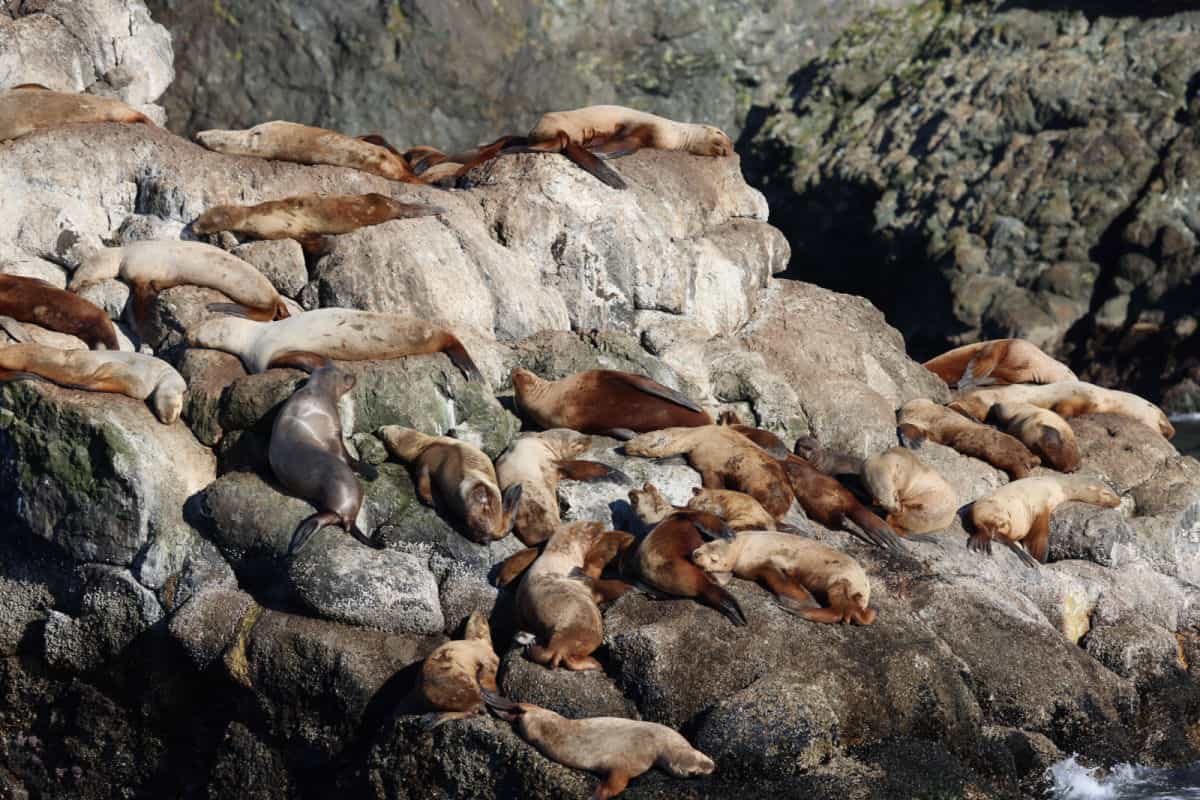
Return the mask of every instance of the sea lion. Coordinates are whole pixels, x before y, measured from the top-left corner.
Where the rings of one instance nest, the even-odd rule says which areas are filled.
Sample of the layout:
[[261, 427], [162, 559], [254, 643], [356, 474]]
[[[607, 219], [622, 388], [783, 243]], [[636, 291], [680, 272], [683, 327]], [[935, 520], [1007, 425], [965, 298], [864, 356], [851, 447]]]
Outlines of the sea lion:
[[516, 514], [514, 532], [524, 544], [532, 546], [547, 540], [561, 523], [557, 492], [559, 479], [584, 480], [620, 480], [625, 478], [622, 472], [596, 462], [575, 459], [591, 446], [591, 437], [565, 428], [558, 428], [543, 432], [522, 434], [509, 447], [495, 463], [496, 474], [501, 492], [517, 485], [523, 487], [523, 495]]
[[55, 331], [30, 323], [22, 323], [10, 317], [0, 315], [0, 343], [4, 344], [17, 343], [35, 343], [61, 350], [85, 350], [89, 349], [88, 345], [76, 336]]
[[32, 323], [51, 330], [77, 337], [94, 349], [102, 347], [113, 352], [121, 349], [114, 325], [102, 309], [81, 297], [36, 278], [0, 274], [0, 314], [22, 322]]
[[154, 124], [147, 116], [116, 99], [94, 95], [57, 92], [35, 84], [25, 84], [0, 93], [0, 141], [16, 139], [38, 130], [55, 128], [67, 125], [104, 122]]
[[751, 495], [777, 520], [787, 514], [794, 499], [792, 490], [781, 463], [729, 426], [708, 425], [701, 427], [674, 427], [643, 434], [627, 442], [624, 448], [627, 455], [657, 458], [675, 455], [686, 455], [689, 464], [700, 473], [704, 488], [737, 490]]
[[268, 448], [268, 459], [275, 477], [288, 492], [312, 503], [319, 511], [302, 521], [294, 532], [288, 552], [292, 553], [303, 547], [312, 535], [327, 525], [339, 525], [361, 542], [373, 547], [377, 546], [357, 527], [356, 520], [363, 501], [363, 490], [354, 473], [355, 469], [371, 479], [375, 476], [375, 470], [351, 457], [344, 444], [338, 406], [338, 400], [355, 386], [354, 376], [327, 364], [315, 370], [306, 383], [283, 404], [274, 422]]
[[184, 379], [170, 364], [155, 357], [132, 352], [75, 350], [68, 351], [33, 343], [0, 346], [0, 381], [37, 377], [62, 386], [86, 391], [119, 393], [148, 403], [159, 421], [165, 424], [173, 424], [180, 416], [187, 387]]
[[1010, 403], [995, 403], [989, 410], [984, 422], [1000, 428], [1021, 441], [1045, 463], [1062, 472], [1074, 472], [1080, 465], [1081, 457], [1075, 434], [1066, 420], [1052, 411], [1028, 403], [1014, 402]]
[[516, 593], [517, 623], [520, 630], [532, 634], [535, 640], [526, 647], [526, 655], [530, 660], [553, 669], [563, 665], [572, 670], [600, 670], [603, 666], [590, 655], [603, 643], [603, 625], [597, 602], [616, 598], [602, 594], [607, 587], [605, 582], [580, 580], [574, 575], [581, 574], [589, 553], [606, 530], [599, 522], [574, 522], [562, 525], [545, 544], [541, 554], [525, 573]]
[[794, 454], [803, 458], [812, 466], [823, 474], [841, 478], [846, 477], [857, 478], [861, 476], [863, 464], [863, 459], [832, 451], [822, 447], [815, 437], [805, 436], [797, 439], [793, 449]]
[[712, 424], [712, 418], [698, 405], [680, 393], [641, 375], [613, 370], [589, 370], [555, 381], [544, 380], [528, 370], [517, 368], [510, 372], [516, 403], [521, 412], [542, 428], [569, 428], [584, 433], [608, 435], [627, 440], [635, 434], [671, 427], [692, 427]]
[[1135, 394], [1106, 388], [1082, 381], [1067, 381], [1044, 385], [1017, 385], [983, 389], [975, 389], [957, 396], [949, 407], [982, 422], [993, 404], [1004, 402], [1023, 402], [1051, 410], [1065, 418], [1094, 413], [1111, 413], [1135, 419], [1168, 439], [1175, 434], [1174, 428], [1160, 408]]
[[977, 422], [961, 414], [926, 399], [915, 399], [905, 404], [898, 412], [898, 433], [902, 443], [909, 447], [919, 447], [925, 439], [947, 446], [965, 455], [980, 459], [1018, 479], [1025, 477], [1040, 463], [1040, 459], [1016, 438]]
[[139, 328], [149, 316], [152, 304], [160, 291], [179, 285], [201, 286], [221, 292], [244, 309], [245, 316], [258, 322], [289, 317], [288, 308], [270, 281], [252, 265], [214, 246], [194, 241], [163, 241], [135, 241], [121, 247], [102, 247], [88, 255], [72, 277], [69, 288], [75, 292], [102, 280], [119, 278], [132, 286], [133, 318]]
[[953, 523], [960, 505], [955, 490], [938, 472], [923, 463], [909, 450], [902, 447], [894, 447], [865, 460], [862, 472], [864, 482], [878, 504], [888, 512], [886, 522], [900, 534], [913, 533], [919, 534], [943, 530]]
[[[858, 562], [844, 553], [812, 540], [780, 533], [747, 531], [740, 533], [732, 540], [720, 540], [707, 543], [692, 552], [691, 561], [721, 582], [727, 582], [731, 574], [747, 580], [761, 581], [774, 593], [784, 609], [814, 622], [872, 624], [877, 613], [869, 607], [870, 585], [865, 572]], [[820, 607], [811, 592], [818, 592], [826, 597], [828, 607]]]
[[641, 522], [655, 526], [626, 558], [626, 570], [636, 576], [638, 585], [652, 594], [661, 593], [675, 597], [692, 598], [719, 611], [738, 627], [748, 622], [736, 599], [690, 560], [691, 553], [708, 539], [716, 537], [731, 537], [735, 534], [720, 518], [706, 512], [674, 509], [653, 484], [647, 483], [640, 490], [634, 489], [629, 492], [630, 503]]
[[417, 684], [418, 695], [424, 706], [435, 711], [424, 716], [426, 729], [431, 729], [451, 720], [460, 719], [483, 713], [486, 709], [481, 691], [497, 692], [496, 677], [500, 661], [492, 646], [490, 630], [486, 615], [476, 610], [468, 618], [462, 639], [444, 643], [435, 649], [423, 662]]
[[372, 141], [370, 137], [352, 137], [331, 130], [284, 121], [270, 121], [246, 130], [208, 130], [197, 133], [196, 138], [206, 149], [229, 155], [246, 156], [311, 165], [330, 165], [350, 168], [405, 183], [423, 183], [413, 173], [404, 157]]
[[403, 155], [413, 172], [423, 182], [434, 185], [453, 186], [473, 168], [498, 156], [507, 147], [518, 147], [528, 143], [524, 137], [504, 136], [492, 142], [481, 145], [471, 150], [448, 154], [435, 148], [422, 146], [408, 149]]
[[500, 718], [514, 723], [519, 734], [549, 759], [569, 767], [594, 772], [603, 777], [592, 796], [592, 800], [607, 800], [621, 793], [632, 779], [657, 766], [674, 776], [682, 778], [713, 773], [715, 763], [703, 753], [693, 748], [681, 734], [661, 724], [611, 717], [568, 719], [550, 710], [526, 703], [514, 703], [487, 691], [483, 696], [489, 708]]
[[501, 494], [492, 462], [485, 453], [467, 442], [444, 436], [430, 436], [419, 431], [394, 425], [382, 427], [378, 433], [390, 453], [414, 469], [417, 495], [422, 501], [464, 524], [470, 539], [481, 544], [504, 538], [512, 528], [515, 513], [524, 489], [520, 483], [510, 486]]
[[361, 195], [340, 195], [322, 196], [311, 194], [270, 201], [251, 206], [219, 205], [208, 209], [192, 223], [192, 231], [202, 235], [230, 231], [258, 239], [296, 239], [308, 252], [323, 252], [327, 245], [324, 236], [349, 233], [363, 227], [376, 225], [392, 220], [438, 215], [446, 212], [445, 208], [424, 204], [402, 202], [378, 193]]
[[1046, 476], [1021, 479], [1002, 486], [973, 504], [970, 514], [974, 532], [968, 543], [969, 549], [990, 554], [993, 540], [999, 540], [1015, 552], [1027, 565], [1035, 567], [1047, 558], [1050, 514], [1062, 503], [1073, 500], [1111, 508], [1120, 506], [1120, 498], [1110, 489], [1095, 479], [1076, 476]]
[[481, 380], [482, 376], [461, 342], [448, 330], [436, 327], [425, 320], [403, 315], [325, 307], [269, 323], [229, 316], [211, 318], [186, 332], [189, 346], [221, 350], [238, 356], [250, 373], [260, 373], [270, 368], [288, 366], [311, 370], [327, 359], [347, 361], [378, 360], [441, 352], [471, 380]]
[[646, 524], [656, 524], [672, 514], [697, 511], [719, 517], [731, 531], [787, 529], [791, 532], [796, 532], [794, 528], [776, 522], [757, 500], [745, 493], [729, 490], [694, 487], [686, 508], [674, 506], [653, 484], [646, 482], [639, 494], [635, 510], [640, 519]]
[[1027, 340], [1010, 338], [981, 342], [958, 347], [925, 362], [923, 366], [943, 380], [947, 385], [961, 389], [998, 384], [1047, 383], [1076, 380], [1075, 374], [1064, 365]]

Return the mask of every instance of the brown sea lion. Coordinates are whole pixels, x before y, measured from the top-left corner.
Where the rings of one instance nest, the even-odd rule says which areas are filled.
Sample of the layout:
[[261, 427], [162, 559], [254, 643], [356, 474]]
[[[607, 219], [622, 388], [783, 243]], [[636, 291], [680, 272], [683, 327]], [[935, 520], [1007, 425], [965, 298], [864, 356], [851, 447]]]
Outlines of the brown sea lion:
[[1018, 439], [1040, 457], [1043, 463], [1063, 472], [1074, 472], [1080, 466], [1081, 457], [1075, 434], [1066, 420], [1052, 411], [1026, 403], [1015, 402], [1011, 403], [996, 403], [989, 409], [985, 422], [1001, 429]]
[[988, 341], [966, 345], [953, 349], [924, 363], [924, 367], [938, 376], [949, 386], [961, 389], [988, 385], [1033, 383], [1042, 384], [1076, 380], [1075, 374], [1067, 367], [1047, 354], [1029, 341], [1011, 338]]
[[413, 173], [407, 160], [387, 147], [374, 143], [367, 137], [356, 138], [330, 130], [284, 121], [270, 121], [246, 130], [209, 130], [196, 133], [196, 139], [207, 149], [229, 155], [246, 156], [311, 165], [330, 165], [350, 168], [406, 183], [423, 183]]
[[413, 147], [403, 153], [404, 157], [408, 162], [414, 174], [427, 184], [453, 186], [473, 168], [499, 155], [507, 147], [519, 147], [528, 143], [524, 137], [505, 136], [490, 143], [481, 145], [471, 150], [448, 154], [431, 147]]
[[68, 351], [33, 343], [0, 346], [0, 381], [37, 377], [65, 387], [95, 392], [108, 392], [122, 394], [148, 403], [159, 420], [165, 424], [173, 424], [180, 416], [187, 387], [183, 378], [170, 364], [155, 357], [131, 352], [75, 350]]
[[378, 360], [441, 352], [471, 380], [481, 380], [482, 376], [461, 342], [450, 331], [415, 317], [338, 308], [322, 308], [269, 323], [229, 316], [211, 318], [186, 332], [189, 346], [221, 350], [238, 356], [250, 373], [259, 373], [274, 367], [294, 367], [310, 370], [320, 366], [324, 359], [347, 361]]
[[447, 642], [436, 648], [423, 662], [417, 684], [418, 694], [424, 706], [435, 711], [424, 717], [426, 729], [431, 729], [448, 721], [470, 717], [485, 712], [482, 691], [497, 692], [496, 677], [500, 661], [492, 646], [490, 629], [485, 614], [475, 610], [466, 622], [463, 639]]
[[1051, 410], [1065, 418], [1094, 413], [1111, 413], [1135, 419], [1168, 439], [1175, 434], [1174, 428], [1160, 408], [1135, 394], [1106, 388], [1080, 381], [1068, 381], [1044, 385], [1019, 385], [973, 390], [957, 396], [949, 407], [980, 421], [986, 419], [990, 407], [997, 403], [1023, 402]]
[[258, 239], [295, 239], [310, 252], [322, 252], [328, 246], [324, 236], [343, 234], [392, 220], [438, 215], [447, 212], [442, 207], [416, 203], [405, 203], [377, 193], [361, 195], [302, 195], [250, 206], [221, 205], [208, 209], [192, 223], [192, 231], [201, 235], [230, 231]]
[[701, 752], [693, 748], [682, 735], [661, 724], [610, 717], [569, 719], [536, 705], [512, 702], [488, 692], [484, 696], [489, 708], [500, 718], [514, 723], [519, 734], [549, 759], [569, 767], [598, 773], [603, 779], [592, 795], [592, 800], [607, 800], [620, 794], [632, 779], [657, 766], [674, 776], [682, 778], [713, 773], [714, 762]]
[[[775, 594], [783, 608], [813, 622], [873, 624], [877, 613], [869, 607], [870, 585], [865, 572], [859, 563], [844, 553], [812, 540], [780, 533], [747, 531], [739, 534], [733, 539], [712, 541], [696, 549], [691, 557], [696, 565], [716, 577], [719, 582], [727, 582], [731, 574], [747, 580], [761, 581]], [[811, 592], [818, 592], [825, 596], [828, 607], [821, 608]]]
[[511, 374], [516, 403], [521, 412], [542, 428], [568, 428], [585, 433], [610, 435], [629, 440], [634, 434], [671, 427], [693, 427], [713, 424], [711, 417], [698, 405], [680, 393], [641, 375], [612, 370], [592, 370], [578, 373], [556, 381], [543, 380], [528, 370], [517, 368]]
[[275, 477], [286, 491], [317, 506], [318, 512], [302, 521], [294, 533], [288, 552], [292, 553], [303, 547], [314, 533], [328, 525], [339, 525], [362, 543], [377, 547], [357, 526], [356, 520], [363, 501], [363, 490], [354, 473], [356, 469], [369, 478], [376, 476], [373, 468], [351, 457], [344, 444], [338, 406], [338, 400], [355, 386], [355, 377], [330, 365], [315, 369], [306, 383], [283, 404], [274, 422], [268, 448], [268, 459]]
[[990, 554], [993, 540], [999, 540], [1015, 552], [1027, 565], [1035, 567], [1047, 558], [1050, 515], [1061, 503], [1072, 500], [1113, 508], [1120, 506], [1120, 497], [1096, 479], [1073, 476], [1047, 476], [1021, 479], [1002, 486], [973, 504], [970, 514], [974, 530], [968, 544], [971, 550]]
[[705, 488], [737, 490], [752, 495], [777, 521], [788, 513], [794, 498], [787, 476], [779, 462], [729, 426], [708, 425], [701, 427], [674, 427], [643, 434], [627, 442], [624, 448], [628, 455], [656, 458], [675, 455], [686, 455], [689, 464], [701, 474], [702, 484]]
[[444, 436], [431, 436], [412, 429], [392, 425], [382, 427], [378, 433], [390, 453], [414, 469], [417, 495], [422, 501], [464, 525], [470, 539], [482, 544], [503, 538], [511, 531], [516, 509], [521, 500], [523, 488], [519, 482], [501, 493], [492, 463], [485, 453], [467, 442]]
[[977, 422], [959, 413], [926, 399], [915, 399], [904, 405], [898, 413], [898, 433], [902, 442], [908, 447], [918, 447], [926, 439], [949, 447], [963, 454], [977, 458], [1007, 472], [1014, 478], [1024, 478], [1040, 463], [1040, 459], [1016, 438]]
[[523, 543], [532, 546], [547, 540], [561, 523], [557, 492], [559, 479], [594, 481], [627, 479], [621, 472], [598, 462], [575, 459], [591, 447], [591, 437], [566, 428], [559, 428], [539, 433], [529, 433], [519, 436], [496, 462], [496, 475], [502, 492], [514, 486], [523, 486], [523, 495], [516, 514], [514, 532]]
[[863, 459], [835, 452], [821, 446], [816, 437], [806, 436], [797, 439], [793, 449], [794, 454], [803, 458], [812, 466], [823, 474], [833, 477], [860, 477], [863, 465]]
[[[745, 493], [729, 490], [693, 487], [691, 496], [686, 507], [676, 507], [652, 484], [647, 482], [639, 493], [635, 511], [644, 524], [656, 524], [674, 513], [702, 512], [721, 518], [731, 531], [752, 530], [776, 530], [777, 522], [756, 499]], [[778, 524], [779, 529], [787, 529], [791, 532], [797, 532], [792, 527]]]
[[894, 447], [865, 460], [862, 472], [864, 482], [878, 504], [888, 512], [886, 522], [900, 534], [913, 533], [918, 534], [943, 530], [953, 523], [960, 505], [956, 491], [939, 473], [920, 461], [909, 449]]
[[56, 92], [35, 84], [25, 84], [0, 93], [0, 142], [19, 138], [35, 131], [75, 124], [111, 122], [155, 125], [152, 120], [119, 100], [95, 95]]
[[0, 315], [78, 337], [94, 349], [101, 348], [116, 352], [120, 347], [115, 328], [103, 310], [83, 298], [36, 278], [0, 274]]

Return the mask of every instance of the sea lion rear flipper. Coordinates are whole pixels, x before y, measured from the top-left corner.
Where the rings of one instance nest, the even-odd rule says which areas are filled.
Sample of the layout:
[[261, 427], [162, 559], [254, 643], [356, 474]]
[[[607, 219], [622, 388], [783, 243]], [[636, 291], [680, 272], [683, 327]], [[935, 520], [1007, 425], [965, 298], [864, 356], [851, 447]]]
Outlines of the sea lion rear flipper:
[[275, 317], [276, 309], [261, 310], [237, 303], [210, 303], [206, 307], [208, 311], [255, 321], [270, 321]]
[[627, 786], [632, 776], [623, 770], [614, 769], [605, 776], [595, 789], [590, 800], [608, 800], [622, 793]]
[[604, 431], [604, 434], [620, 441], [628, 441], [634, 438], [638, 435], [635, 431], [625, 428], [614, 428]]
[[292, 368], [302, 370], [310, 374], [318, 369], [333, 364], [330, 360], [324, 356], [308, 351], [291, 351], [274, 356], [267, 364], [267, 369], [278, 368]]
[[461, 342], [456, 337], [450, 336], [451, 341], [441, 351], [450, 359], [451, 363], [460, 369], [468, 381], [482, 381], [483, 377], [480, 371]]
[[628, 187], [621, 177], [599, 158], [575, 142], [568, 140], [563, 150], [564, 154], [573, 162], [605, 184], [616, 190], [623, 190]]
[[589, 482], [596, 481], [609, 481], [627, 484], [631, 482], [630, 478], [620, 470], [598, 462], [583, 460], [562, 460], [556, 463], [560, 480], [572, 480]]
[[857, 535], [866, 542], [885, 549], [904, 550], [900, 537], [884, 521], [864, 507], [860, 505], [846, 516], [861, 529], [863, 533]]
[[647, 145], [650, 132], [648, 128], [640, 127], [628, 132], [620, 132], [600, 145], [587, 148], [591, 153], [604, 160], [608, 160], [632, 154], [643, 148]]
[[1041, 563], [1045, 563], [1048, 555], [1049, 525], [1049, 514], [1048, 510], [1044, 510], [1034, 517], [1030, 530], [1022, 542], [1032, 557]]
[[522, 708], [517, 704], [495, 693], [481, 687], [480, 692], [488, 709], [492, 711], [498, 717], [507, 721], [513, 721], [524, 713]]
[[667, 593], [661, 591], [639, 580], [635, 580], [631, 584], [633, 588], [641, 593], [646, 595], [651, 598], [657, 600], [662, 600], [675, 599], [675, 597]]
[[427, 464], [422, 464], [419, 469], [415, 483], [415, 487], [419, 498], [423, 503], [431, 507], [436, 506], [432, 486], [431, 473]]
[[620, 378], [630, 386], [640, 391], [678, 405], [696, 413], [703, 413], [703, 409], [688, 397], [679, 392], [643, 376], [631, 374], [621, 374]]
[[513, 582], [525, 572], [540, 555], [540, 547], [528, 547], [516, 553], [501, 563], [497, 576], [497, 585], [503, 587]]
[[339, 524], [340, 520], [335, 512], [323, 512], [311, 516], [303, 521], [297, 528], [289, 545], [287, 554], [291, 555], [303, 548], [314, 534], [327, 525]]
[[979, 358], [980, 353], [977, 352], [967, 363], [957, 382], [957, 391], [964, 391], [984, 385], [990, 385], [996, 381], [986, 380], [992, 373], [998, 361], [994, 356], [987, 359], [986, 363], [980, 363]]
[[384, 148], [396, 155], [403, 155], [394, 147], [380, 134], [369, 134], [357, 137], [361, 141]]

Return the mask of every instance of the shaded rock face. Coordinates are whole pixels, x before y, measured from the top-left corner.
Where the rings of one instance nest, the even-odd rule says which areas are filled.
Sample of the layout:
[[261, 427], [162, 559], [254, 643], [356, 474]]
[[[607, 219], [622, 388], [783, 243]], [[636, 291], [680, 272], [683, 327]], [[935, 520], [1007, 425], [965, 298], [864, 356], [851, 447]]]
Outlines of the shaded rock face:
[[[1183, 55], [1200, 44], [1200, 17], [1168, 3], [1156, 8], [1064, 3], [1043, 11], [1032, 4], [925, 4], [912, 8], [862, 18], [821, 57], [797, 73], [753, 134], [749, 170], [768, 194], [776, 218], [793, 245], [792, 275], [871, 298], [904, 333], [915, 356], [926, 358], [957, 343], [1016, 335], [1070, 358], [1082, 375], [1158, 397], [1169, 387], [1189, 379], [1195, 356], [1192, 282], [1196, 234], [1191, 185], [1195, 132], [1195, 64]], [[1183, 389], [1176, 406], [1184, 409], [1192, 395]]]

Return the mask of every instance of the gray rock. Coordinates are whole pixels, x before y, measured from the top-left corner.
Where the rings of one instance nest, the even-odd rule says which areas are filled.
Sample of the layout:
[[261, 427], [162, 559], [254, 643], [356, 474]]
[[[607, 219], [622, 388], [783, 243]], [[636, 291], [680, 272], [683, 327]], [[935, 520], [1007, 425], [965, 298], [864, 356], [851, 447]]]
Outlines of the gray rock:
[[55, 668], [81, 673], [94, 670], [122, 651], [147, 629], [162, 618], [164, 612], [153, 594], [138, 583], [127, 570], [101, 565], [84, 566], [85, 589], [79, 614], [73, 617], [58, 611], [50, 611], [44, 635], [46, 661]]
[[182, 647], [197, 670], [204, 670], [217, 661], [234, 642], [235, 638], [249, 629], [262, 611], [248, 594], [233, 588], [212, 588], [196, 594], [176, 610], [170, 618], [168, 628], [171, 637]]
[[303, 251], [298, 242], [288, 239], [270, 241], [252, 241], [234, 248], [232, 254], [252, 264], [267, 277], [279, 292], [289, 297], [296, 297], [308, 282], [308, 274]]
[[499, 685], [504, 696], [518, 702], [533, 703], [572, 719], [599, 716], [611, 716], [638, 719], [637, 707], [613, 683], [604, 673], [595, 671], [581, 672], [560, 669], [550, 670], [527, 659], [523, 654], [523, 648], [518, 647], [505, 654], [501, 663]]
[[1090, 632], [1086, 640], [1087, 652], [1117, 674], [1135, 681], [1140, 686], [1183, 670], [1186, 666], [1181, 654], [1179, 644], [1170, 632], [1157, 627], [1127, 624], [1123, 625], [1097, 627]]

